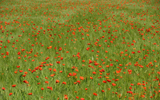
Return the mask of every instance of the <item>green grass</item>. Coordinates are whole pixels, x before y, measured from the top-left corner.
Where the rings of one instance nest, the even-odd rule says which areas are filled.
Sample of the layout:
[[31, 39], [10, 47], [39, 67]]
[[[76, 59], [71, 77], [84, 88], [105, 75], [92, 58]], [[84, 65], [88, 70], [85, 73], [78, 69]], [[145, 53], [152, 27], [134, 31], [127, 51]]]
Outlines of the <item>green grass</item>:
[[[36, 100], [62, 100], [68, 99], [69, 100], [94, 100], [109, 100], [113, 99], [118, 100], [158, 100], [160, 97], [160, 84], [159, 80], [160, 74], [160, 59], [159, 55], [160, 45], [160, 23], [159, 21], [160, 17], [159, 12], [160, 0], [57, 0], [26, 0], [5, 0], [0, 2], [0, 59], [0, 97], [4, 100], [17, 100], [18, 97], [21, 100], [27, 100], [31, 99]], [[71, 74], [76, 73], [75, 75], [69, 76]], [[24, 80], [29, 81], [25, 84]], [[59, 83], [55, 82], [59, 79]], [[62, 83], [66, 81], [66, 85]], [[27, 94], [32, 92], [32, 95]], [[14, 88], [13, 85], [17, 85]]]

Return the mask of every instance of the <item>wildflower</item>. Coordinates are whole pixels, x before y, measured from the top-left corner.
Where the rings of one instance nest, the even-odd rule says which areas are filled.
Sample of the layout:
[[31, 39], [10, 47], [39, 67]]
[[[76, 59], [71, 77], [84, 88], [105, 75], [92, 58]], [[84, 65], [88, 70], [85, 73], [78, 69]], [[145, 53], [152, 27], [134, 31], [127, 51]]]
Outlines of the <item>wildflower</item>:
[[41, 89], [42, 90], [44, 90], [43, 86]]
[[142, 51], [137, 51], [139, 53]]
[[100, 91], [104, 92], [106, 91], [102, 90]]
[[76, 82], [80, 84], [80, 80], [79, 80]]
[[137, 83], [137, 85], [141, 85], [141, 83]]
[[28, 93], [28, 95], [32, 95], [32, 93]]
[[97, 96], [97, 93], [93, 93], [93, 95]]
[[127, 91], [127, 93], [132, 94], [134, 92], [130, 91]]
[[130, 70], [129, 68], [128, 73], [131, 74], [132, 72], [131, 68]]
[[44, 82], [48, 84], [50, 82], [46, 81]]
[[77, 99], [80, 99], [78, 98], [80, 97], [76, 96]]
[[2, 87], [2, 90], [5, 90], [5, 87]]
[[80, 79], [83, 80], [84, 80], [84, 77], [80, 76]]
[[114, 83], [112, 83], [112, 86], [116, 86], [116, 84]]
[[56, 83], [59, 83], [59, 80], [56, 80]]
[[93, 79], [93, 77], [90, 77], [90, 79]]
[[111, 82], [111, 80], [107, 79], [108, 82]]
[[65, 95], [64, 99], [68, 99], [67, 95]]
[[16, 87], [16, 85], [12, 85], [12, 87]]
[[66, 82], [63, 82], [61, 83], [66, 85]]
[[9, 93], [9, 96], [13, 95], [11, 94], [13, 93]]
[[53, 69], [54, 72], [56, 72], [56, 69]]
[[103, 82], [103, 83], [107, 83], [104, 79]]

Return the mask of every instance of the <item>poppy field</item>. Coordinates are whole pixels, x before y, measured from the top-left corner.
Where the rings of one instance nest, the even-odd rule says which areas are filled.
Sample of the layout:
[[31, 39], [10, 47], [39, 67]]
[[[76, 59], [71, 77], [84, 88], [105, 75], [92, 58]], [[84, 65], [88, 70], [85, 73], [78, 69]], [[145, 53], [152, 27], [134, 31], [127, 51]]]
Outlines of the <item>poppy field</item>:
[[113, 100], [159, 100], [160, 96], [160, 8], [160, 0], [1, 0], [0, 3], [0, 100]]

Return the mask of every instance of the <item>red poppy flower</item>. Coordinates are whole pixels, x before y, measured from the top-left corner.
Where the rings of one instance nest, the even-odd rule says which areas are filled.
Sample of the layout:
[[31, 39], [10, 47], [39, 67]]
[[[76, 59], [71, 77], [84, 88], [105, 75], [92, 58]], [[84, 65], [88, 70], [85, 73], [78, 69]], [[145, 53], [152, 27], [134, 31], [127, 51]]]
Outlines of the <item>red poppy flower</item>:
[[9, 55], [9, 52], [6, 52], [6, 55]]
[[12, 85], [12, 87], [16, 87], [16, 85]]
[[2, 87], [2, 90], [5, 90], [5, 87]]
[[100, 91], [104, 92], [106, 91], [102, 90]]
[[103, 83], [107, 83], [104, 79], [103, 82]]
[[93, 79], [93, 77], [90, 77], [90, 79]]
[[83, 80], [84, 80], [84, 77], [80, 76], [80, 79]]
[[72, 73], [69, 73], [69, 76], [72, 76]]
[[141, 83], [137, 83], [137, 85], [141, 85]]
[[142, 51], [137, 51], [139, 53]]
[[28, 95], [32, 95], [32, 93], [28, 93]]
[[108, 82], [111, 82], [111, 80], [107, 79]]
[[130, 70], [129, 68], [128, 73], [131, 74], [132, 72], [131, 68]]
[[96, 72], [91, 72], [94, 74], [96, 74]]
[[127, 91], [127, 93], [132, 94], [134, 92], [130, 91]]
[[58, 64], [60, 64], [60, 61], [55, 62]]
[[92, 63], [92, 60], [89, 60], [89, 64]]
[[77, 74], [73, 72], [73, 74], [71, 75], [76, 76]]
[[116, 86], [116, 84], [114, 83], [112, 83], [112, 86]]
[[113, 64], [110, 64], [110, 66], [113, 66]]
[[135, 54], [135, 52], [132, 52], [132, 54]]
[[66, 82], [63, 82], [61, 83], [66, 85]]
[[13, 93], [9, 93], [9, 96], [13, 95], [11, 94]]
[[41, 88], [41, 90], [44, 90], [44, 88]]
[[93, 93], [93, 95], [97, 96], [97, 93]]
[[99, 65], [96, 61], [94, 64], [95, 66]]
[[81, 81], [79, 80], [76, 82], [80, 84]]
[[59, 80], [56, 80], [56, 83], [59, 83]]

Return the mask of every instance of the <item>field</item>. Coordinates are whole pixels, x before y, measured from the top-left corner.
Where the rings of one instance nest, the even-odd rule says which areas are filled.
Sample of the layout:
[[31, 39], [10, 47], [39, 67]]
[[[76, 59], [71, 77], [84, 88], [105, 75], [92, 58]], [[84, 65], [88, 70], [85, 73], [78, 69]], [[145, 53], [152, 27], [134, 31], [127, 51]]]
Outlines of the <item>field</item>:
[[159, 100], [160, 96], [160, 0], [1, 0], [0, 3], [0, 100]]

